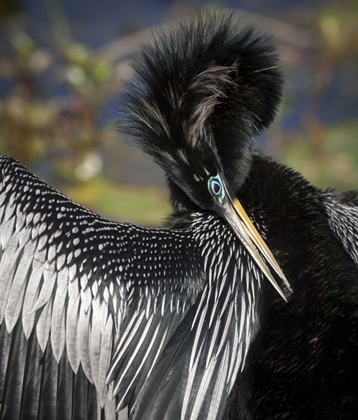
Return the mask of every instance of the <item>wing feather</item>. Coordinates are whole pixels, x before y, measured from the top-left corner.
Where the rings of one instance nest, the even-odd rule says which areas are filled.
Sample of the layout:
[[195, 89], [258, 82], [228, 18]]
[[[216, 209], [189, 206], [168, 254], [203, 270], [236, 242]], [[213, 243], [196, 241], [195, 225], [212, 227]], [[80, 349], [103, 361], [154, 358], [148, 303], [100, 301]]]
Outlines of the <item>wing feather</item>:
[[26, 283], [29, 277], [29, 272], [31, 271], [32, 261], [30, 257], [22, 258], [17, 267], [17, 269], [12, 282], [11, 287], [9, 294], [5, 311], [5, 320], [8, 330], [8, 331], [12, 331], [18, 319], [23, 305], [23, 301], [25, 293]]
[[324, 208], [327, 214], [329, 224], [336, 237], [342, 244], [346, 251], [358, 266], [358, 207], [357, 194], [353, 192], [349, 192], [334, 196], [329, 192], [321, 195], [322, 197]]
[[51, 342], [53, 353], [58, 363], [61, 358], [65, 341], [64, 339], [65, 337], [65, 307], [68, 305], [66, 304], [68, 297], [67, 291], [68, 285], [68, 281], [65, 277], [57, 275], [57, 280], [55, 292], [54, 291], [55, 296], [53, 300], [53, 307], [51, 323]]
[[80, 337], [78, 327], [78, 322], [80, 303], [80, 299], [76, 297], [75, 299], [71, 298], [71, 294], [70, 296], [67, 309], [66, 328], [66, 342], [68, 359], [71, 366], [74, 372], [77, 373], [80, 364], [79, 343]]
[[7, 303], [10, 292], [15, 270], [17, 260], [20, 254], [20, 249], [16, 251], [14, 241], [9, 241], [9, 247], [4, 251], [2, 255], [2, 259], [0, 265], [0, 271], [1, 275], [0, 280], [0, 289], [2, 293], [0, 295], [0, 322], [2, 322], [4, 317]]
[[[113, 343], [113, 334], [114, 328], [113, 321], [111, 317], [109, 317], [102, 333], [101, 344], [100, 349], [98, 370], [97, 379], [97, 388], [99, 391], [99, 396], [101, 404], [103, 405], [106, 397], [106, 381], [108, 373], [108, 367], [110, 364], [112, 355]], [[113, 403], [115, 407], [115, 400]]]
[[85, 311], [81, 310], [79, 314], [79, 320], [78, 318], [79, 326], [79, 337], [81, 365], [86, 376], [91, 383], [93, 383], [91, 363], [90, 356], [90, 321], [91, 311]]
[[41, 268], [42, 264], [35, 260], [32, 265], [32, 271], [27, 284], [22, 310], [22, 322], [25, 336], [28, 339], [33, 329], [35, 320], [36, 312], [33, 311], [34, 306], [38, 296], [41, 279], [43, 274]]
[[[188, 312], [163, 351], [150, 376], [140, 391], [141, 395], [130, 408], [131, 419], [135, 420], [145, 418], [149, 420], [164, 419], [198, 420], [204, 418], [210, 420], [220, 418], [223, 413], [228, 395], [239, 372], [243, 369], [248, 348], [256, 334], [257, 324], [254, 320], [256, 315], [258, 300], [257, 296], [253, 296], [249, 304], [247, 300], [247, 287], [253, 287], [252, 292], [258, 294], [261, 276], [252, 266], [237, 267], [238, 261], [249, 261], [241, 255], [227, 254], [230, 263], [225, 264], [225, 258], [219, 261], [226, 270], [218, 269], [219, 277], [212, 276], [206, 284], [195, 304]], [[250, 286], [243, 282], [243, 273], [247, 273]], [[218, 258], [218, 254], [212, 253], [212, 258]], [[207, 262], [212, 267], [216, 266], [211, 262]]]
[[[248, 347], [255, 334], [251, 324], [256, 324], [256, 300], [253, 295], [258, 293], [260, 276], [252, 265], [243, 268], [239, 260], [249, 260], [234, 252], [233, 235], [220, 219], [212, 216], [196, 214], [198, 224], [192, 223], [188, 228], [155, 230], [111, 222], [86, 210], [46, 185], [13, 159], [4, 157], [0, 159], [0, 322], [0, 357], [0, 366], [7, 374], [0, 376], [0, 396], [9, 400], [2, 405], [0, 419], [9, 414], [10, 404], [27, 401], [24, 407], [32, 407], [31, 396], [39, 401], [35, 420], [61, 418], [59, 407], [63, 404], [64, 419], [88, 419], [104, 415], [113, 416], [116, 410], [129, 406], [131, 419], [215, 419], [219, 417], [237, 374], [244, 366]], [[58, 394], [54, 402], [46, 402], [50, 392]], [[223, 244], [217, 245], [218, 231]], [[39, 358], [43, 361], [36, 369]]]
[[32, 310], [34, 312], [35, 312], [44, 306], [49, 302], [52, 295], [53, 294], [56, 283], [57, 278], [57, 274], [51, 272], [45, 268], [43, 271], [43, 279], [39, 295]]
[[37, 322], [36, 329], [37, 337], [40, 347], [44, 353], [44, 351], [45, 351], [49, 336], [51, 324], [52, 306], [52, 301], [49, 301], [43, 308]]

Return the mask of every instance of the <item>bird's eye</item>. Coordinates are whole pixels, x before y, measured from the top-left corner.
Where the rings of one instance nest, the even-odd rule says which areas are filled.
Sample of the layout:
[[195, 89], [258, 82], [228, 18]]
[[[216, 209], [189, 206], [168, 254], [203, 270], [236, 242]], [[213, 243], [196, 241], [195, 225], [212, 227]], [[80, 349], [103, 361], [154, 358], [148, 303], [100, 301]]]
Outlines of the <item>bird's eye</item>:
[[212, 190], [214, 194], [218, 196], [219, 195], [220, 195], [222, 188], [221, 184], [217, 181], [213, 180], [211, 183]]
[[217, 176], [209, 178], [208, 185], [209, 190], [211, 193], [213, 195], [219, 198], [222, 198], [224, 194], [224, 189], [220, 178], [217, 174]]

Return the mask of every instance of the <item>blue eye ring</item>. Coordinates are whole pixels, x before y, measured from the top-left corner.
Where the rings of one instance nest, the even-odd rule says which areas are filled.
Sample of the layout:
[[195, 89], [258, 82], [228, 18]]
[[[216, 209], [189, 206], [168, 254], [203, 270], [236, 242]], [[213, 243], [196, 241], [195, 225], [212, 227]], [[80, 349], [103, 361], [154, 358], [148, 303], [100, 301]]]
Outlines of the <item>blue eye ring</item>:
[[217, 198], [222, 199], [225, 193], [223, 185], [223, 184], [221, 179], [218, 174], [217, 176], [210, 177], [208, 181], [208, 188], [210, 192], [213, 196]]
[[212, 180], [211, 183], [211, 189], [214, 195], [218, 196], [221, 195], [222, 187], [222, 185], [216, 180]]

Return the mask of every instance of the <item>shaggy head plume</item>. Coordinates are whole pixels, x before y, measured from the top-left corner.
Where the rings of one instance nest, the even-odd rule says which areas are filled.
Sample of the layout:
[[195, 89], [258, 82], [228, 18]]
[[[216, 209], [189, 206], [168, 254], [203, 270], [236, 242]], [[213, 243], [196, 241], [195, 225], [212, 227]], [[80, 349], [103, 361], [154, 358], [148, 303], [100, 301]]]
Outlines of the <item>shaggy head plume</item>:
[[198, 14], [188, 22], [184, 22], [167, 33], [161, 32], [154, 34], [142, 48], [141, 60], [134, 65], [135, 76], [129, 84], [125, 100], [125, 118], [119, 122], [120, 129], [134, 137], [137, 143], [167, 171], [179, 161], [194, 165], [196, 157], [204, 153], [205, 148], [211, 148], [218, 155], [227, 180], [235, 190], [241, 186], [249, 171], [251, 147], [254, 138], [273, 121], [281, 96], [282, 80], [275, 48], [270, 38], [230, 16], [205, 12]]

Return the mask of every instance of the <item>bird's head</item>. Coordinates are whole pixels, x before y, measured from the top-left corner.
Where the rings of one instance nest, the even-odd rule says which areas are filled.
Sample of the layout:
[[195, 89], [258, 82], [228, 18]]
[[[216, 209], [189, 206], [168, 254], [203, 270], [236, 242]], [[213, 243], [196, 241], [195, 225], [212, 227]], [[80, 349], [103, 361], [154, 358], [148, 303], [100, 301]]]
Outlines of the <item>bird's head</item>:
[[[205, 209], [214, 211], [224, 218], [265, 274], [279, 291], [283, 295], [271, 273], [272, 268], [290, 288], [274, 258], [237, 199], [236, 194], [250, 171], [253, 140], [263, 128], [268, 126], [274, 117], [281, 95], [282, 82], [275, 50], [270, 38], [237, 21], [231, 16], [204, 13], [181, 25], [170, 32], [154, 35], [142, 49], [142, 60], [134, 66], [136, 76], [129, 84], [125, 102], [126, 117], [120, 121], [120, 129], [135, 138], [137, 142], [165, 171], [175, 208], [189, 210]], [[267, 266], [261, 254], [271, 268]]]
[[[188, 144], [184, 147], [177, 149], [174, 154], [161, 157], [161, 165], [165, 168], [165, 172], [172, 189], [175, 183], [175, 189], [185, 195], [190, 202], [199, 209], [214, 210], [218, 201], [221, 196], [223, 171], [220, 159], [216, 150], [214, 140], [209, 138], [209, 134], [204, 134], [202, 138], [196, 139], [196, 141]], [[178, 192], [174, 195], [178, 196]]]
[[271, 272], [273, 270], [291, 292], [290, 286], [274, 257], [237, 198], [234, 190], [226, 178], [214, 141], [207, 136], [194, 146], [182, 149], [174, 156], [167, 157], [171, 164], [165, 167], [166, 174], [181, 192], [201, 209], [212, 210], [219, 214], [231, 227], [236, 235], [269, 280], [286, 301], [286, 298]]

